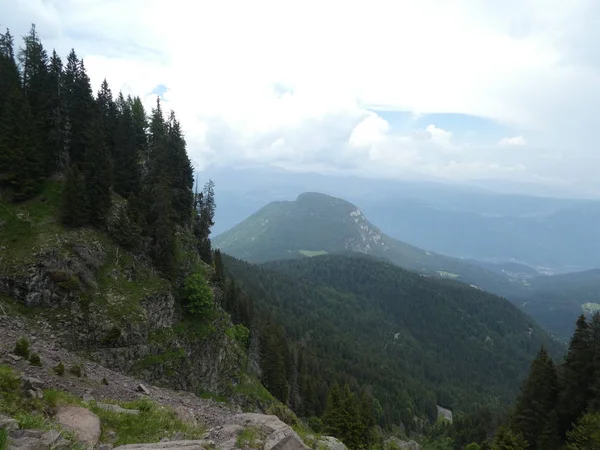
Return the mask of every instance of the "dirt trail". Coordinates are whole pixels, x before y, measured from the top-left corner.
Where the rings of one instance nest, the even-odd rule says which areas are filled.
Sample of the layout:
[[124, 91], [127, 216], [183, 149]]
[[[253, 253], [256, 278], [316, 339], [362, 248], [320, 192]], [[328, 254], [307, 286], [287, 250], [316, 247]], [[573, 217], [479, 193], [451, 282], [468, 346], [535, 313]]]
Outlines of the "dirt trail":
[[[12, 366], [17, 371], [26, 375], [38, 378], [45, 382], [45, 388], [54, 388], [69, 392], [80, 397], [86, 394], [92, 395], [97, 401], [108, 399], [120, 401], [130, 401], [145, 395], [137, 389], [141, 383], [149, 390], [148, 397], [159, 404], [172, 406], [180, 413], [193, 415], [198, 423], [210, 428], [229, 423], [232, 416], [243, 411], [208, 399], [202, 399], [189, 392], [177, 391], [153, 386], [142, 380], [119, 373], [78, 356], [57, 344], [48, 324], [40, 320], [34, 321], [20, 317], [4, 316], [0, 309], [0, 363]], [[31, 345], [31, 351], [40, 354], [43, 367], [37, 367], [22, 359], [18, 360], [12, 353], [16, 342], [22, 336], [27, 338]], [[81, 379], [67, 372], [69, 367], [80, 363], [86, 376]], [[63, 376], [56, 375], [52, 369], [61, 361], [67, 370]], [[107, 381], [107, 385], [103, 384], [103, 378]]]

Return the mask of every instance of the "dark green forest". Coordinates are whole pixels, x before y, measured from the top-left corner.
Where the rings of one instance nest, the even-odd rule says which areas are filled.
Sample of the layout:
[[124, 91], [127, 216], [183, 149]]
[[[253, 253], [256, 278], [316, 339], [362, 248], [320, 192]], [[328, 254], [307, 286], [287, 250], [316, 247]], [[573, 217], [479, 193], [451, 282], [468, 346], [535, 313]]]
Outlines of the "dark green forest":
[[473, 450], [481, 449], [504, 450], [584, 450], [600, 448], [600, 314], [595, 314], [589, 321], [582, 314], [577, 321], [575, 331], [571, 339], [565, 359], [553, 360], [545, 346], [541, 348], [531, 365], [530, 370], [521, 387], [518, 397], [503, 422], [486, 429], [489, 422], [474, 421], [472, 417], [463, 416], [452, 424], [437, 424], [430, 433], [431, 449], [467, 449]]
[[354, 390], [368, 390], [383, 408], [378, 423], [384, 427], [402, 423], [410, 430], [414, 425], [414, 416], [434, 422], [437, 416], [436, 404], [472, 414], [487, 408], [499, 414], [512, 400], [531, 360], [543, 344], [558, 356], [562, 349], [529, 318], [508, 301], [457, 282], [431, 279], [402, 269], [390, 263], [363, 256], [326, 255], [306, 259], [277, 262], [256, 266], [225, 256], [221, 257], [228, 273], [240, 283], [253, 300], [253, 307], [261, 317], [266, 312], [284, 326], [276, 332], [289, 341], [282, 355], [294, 354], [279, 363], [282, 371], [279, 388], [272, 391], [282, 400], [294, 405], [302, 416], [322, 415], [327, 392], [333, 383], [348, 384]]

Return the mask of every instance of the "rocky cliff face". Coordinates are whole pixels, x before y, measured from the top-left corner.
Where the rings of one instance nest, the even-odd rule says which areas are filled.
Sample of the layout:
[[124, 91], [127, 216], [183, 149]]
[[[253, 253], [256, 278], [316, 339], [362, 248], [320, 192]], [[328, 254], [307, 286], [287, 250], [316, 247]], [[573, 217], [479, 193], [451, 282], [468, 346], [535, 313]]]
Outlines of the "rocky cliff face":
[[[85, 351], [90, 357], [103, 364], [127, 373], [136, 374], [151, 382], [193, 391], [207, 391], [218, 394], [228, 393], [239, 380], [243, 356], [234, 341], [225, 332], [231, 324], [222, 310], [211, 323], [203, 324], [186, 322], [175, 300], [174, 289], [176, 284], [161, 278], [144, 258], [123, 251], [104, 235], [94, 230], [83, 229], [78, 231], [59, 230], [37, 239], [38, 244], [17, 253], [14, 248], [23, 244], [16, 239], [0, 252], [0, 263], [7, 269], [0, 272], [0, 295], [36, 311], [53, 330], [57, 340], [70, 349]], [[192, 267], [202, 263], [192, 253], [184, 250], [181, 255], [185, 266]]]

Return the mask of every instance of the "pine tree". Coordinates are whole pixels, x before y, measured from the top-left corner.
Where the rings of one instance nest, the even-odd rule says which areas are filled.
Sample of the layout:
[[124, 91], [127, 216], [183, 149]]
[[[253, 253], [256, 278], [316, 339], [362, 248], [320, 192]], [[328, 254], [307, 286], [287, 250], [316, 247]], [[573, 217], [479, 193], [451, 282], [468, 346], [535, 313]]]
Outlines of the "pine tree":
[[103, 129], [101, 119], [96, 119], [90, 126], [86, 145], [85, 162], [84, 166], [88, 201], [90, 202], [90, 211], [89, 220], [92, 225], [99, 226], [105, 225], [112, 201], [111, 194], [110, 157], [103, 138]]
[[591, 346], [591, 334], [585, 316], [581, 315], [578, 320], [574, 334], [570, 342], [569, 349], [561, 369], [561, 389], [557, 411], [559, 416], [559, 429], [561, 436], [565, 436], [565, 434], [585, 411], [589, 400], [593, 374]]
[[513, 432], [512, 430], [502, 427], [504, 428], [500, 428], [496, 434], [494, 441], [492, 445], [492, 450], [531, 450], [531, 447], [529, 447], [527, 442], [522, 435], [523, 434]]
[[133, 130], [137, 152], [141, 162], [141, 166], [142, 174], [147, 174], [149, 165], [148, 140], [148, 121], [144, 107], [139, 97], [132, 98], [128, 96], [127, 101], [130, 107], [132, 118], [132, 122]]
[[567, 431], [568, 443], [565, 450], [595, 450], [600, 448], [600, 414], [587, 414], [583, 416], [578, 420], [573, 429], [568, 432]]
[[68, 150], [69, 160], [74, 163], [81, 163], [84, 159], [88, 142], [89, 126], [93, 122], [94, 112], [94, 101], [89, 78], [86, 73], [83, 61], [79, 60], [74, 50], [71, 50], [67, 58], [67, 63], [63, 74], [64, 86], [64, 93], [66, 118], [65, 127], [65, 143]]
[[588, 410], [591, 412], [600, 413], [600, 313], [597, 312], [593, 315], [590, 326], [591, 339], [592, 369], [591, 368], [592, 376], [590, 390], [590, 395], [588, 405]]
[[47, 114], [45, 119], [46, 133], [46, 139], [45, 144], [47, 148], [46, 155], [46, 172], [49, 173], [62, 167], [64, 167], [68, 159], [65, 153], [65, 113], [64, 109], [63, 70], [62, 62], [56, 51], [53, 51], [49, 66], [49, 71], [47, 83], [48, 97]]
[[67, 226], [72, 227], [79, 227], [88, 223], [89, 217], [89, 203], [86, 194], [87, 191], [83, 174], [79, 171], [77, 167], [73, 165], [68, 168], [63, 189], [61, 212], [61, 222]]
[[20, 87], [20, 80], [18, 68], [14, 56], [14, 40], [8, 28], [5, 33], [0, 35], [0, 117], [3, 113], [4, 109], [9, 97], [16, 88]]
[[115, 136], [117, 129], [117, 123], [118, 119], [117, 106], [114, 101], [111, 89], [110, 88], [106, 79], [104, 79], [97, 94], [96, 101], [96, 105], [101, 119], [103, 139], [105, 148], [111, 158], [115, 158]]
[[210, 179], [205, 185], [202, 192], [195, 195], [195, 205], [196, 215], [194, 223], [194, 233], [198, 242], [198, 251], [202, 260], [209, 264], [212, 262], [211, 242], [210, 239], [211, 228], [214, 224], [214, 217], [216, 206], [214, 195], [214, 182]]
[[133, 117], [130, 104], [120, 92], [117, 101], [117, 106], [118, 116], [115, 137], [114, 164], [114, 187], [115, 191], [124, 197], [134, 194], [139, 195], [141, 191], [141, 170], [140, 161], [134, 126]]
[[221, 253], [219, 249], [215, 249], [213, 258], [214, 264], [214, 281], [216, 285], [222, 288], [224, 287], [225, 280], [225, 276]]
[[193, 176], [193, 169], [186, 151], [186, 144], [179, 123], [176, 119], [174, 114], [171, 110], [167, 126], [168, 130], [165, 147], [166, 153], [163, 169], [168, 172], [168, 177], [172, 192], [172, 201], [174, 213], [176, 214], [177, 222], [181, 225], [189, 224], [192, 218], [192, 214], [194, 201], [193, 188], [194, 181]]
[[30, 138], [32, 145], [38, 147], [40, 155], [43, 155], [43, 166], [45, 172], [50, 158], [46, 153], [46, 143], [48, 132], [48, 124], [47, 119], [49, 112], [49, 86], [48, 57], [36, 31], [35, 25], [32, 25], [29, 34], [23, 38], [25, 46], [20, 49], [18, 57], [21, 70], [23, 91], [31, 113]]
[[39, 153], [39, 148], [35, 145], [32, 128], [32, 120], [28, 105], [19, 88], [15, 87], [9, 96], [2, 115], [0, 126], [0, 180], [13, 187], [13, 199], [18, 201], [30, 198], [38, 192], [43, 180], [43, 174], [42, 159]]
[[548, 418], [556, 407], [557, 393], [557, 380], [556, 369], [546, 350], [542, 348], [532, 363], [530, 373], [524, 382], [519, 396], [517, 400], [511, 427], [515, 432], [522, 434], [532, 450], [536, 449], [544, 450], [538, 446], [538, 441], [543, 432], [547, 427]]

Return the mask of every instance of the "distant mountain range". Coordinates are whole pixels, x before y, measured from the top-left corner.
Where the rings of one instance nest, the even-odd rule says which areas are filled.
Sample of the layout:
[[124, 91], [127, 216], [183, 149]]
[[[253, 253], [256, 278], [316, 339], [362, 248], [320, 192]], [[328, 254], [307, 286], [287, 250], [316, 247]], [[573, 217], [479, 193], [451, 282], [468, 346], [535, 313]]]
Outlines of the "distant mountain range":
[[303, 193], [294, 201], [272, 202], [239, 224], [214, 239], [212, 243], [226, 253], [249, 262], [262, 262], [332, 253], [355, 252], [386, 259], [402, 267], [413, 270], [424, 275], [456, 279], [489, 291], [505, 294], [513, 292], [515, 283], [499, 273], [468, 262], [423, 250], [392, 238], [373, 225], [356, 206], [344, 200], [319, 193]]
[[577, 316], [583, 312], [590, 312], [600, 307], [600, 289], [600, 276], [594, 271], [549, 277], [524, 264], [512, 262], [484, 262], [473, 259], [455, 258], [424, 250], [390, 237], [369, 221], [358, 207], [342, 199], [319, 193], [308, 192], [299, 195], [295, 201], [277, 201], [268, 204], [237, 225], [213, 239], [213, 244], [224, 252], [242, 260], [257, 263], [348, 252], [356, 252], [388, 260], [397, 265], [414, 271], [424, 276], [452, 279], [506, 297], [530, 314], [553, 334], [561, 338], [570, 337]]
[[[266, 204], [274, 201], [289, 200], [304, 192], [316, 191], [343, 198], [359, 206], [362, 212], [386, 234], [403, 242], [436, 253], [462, 258], [501, 263], [509, 262], [526, 264], [545, 274], [562, 273], [600, 268], [600, 241], [597, 237], [600, 220], [600, 200], [565, 198], [549, 198], [531, 195], [501, 193], [478, 187], [435, 182], [401, 181], [299, 173], [269, 168], [209, 170], [201, 174], [202, 178], [211, 178], [216, 182], [217, 208], [215, 234], [220, 234], [240, 222]], [[557, 195], [549, 190], [548, 195]]]

